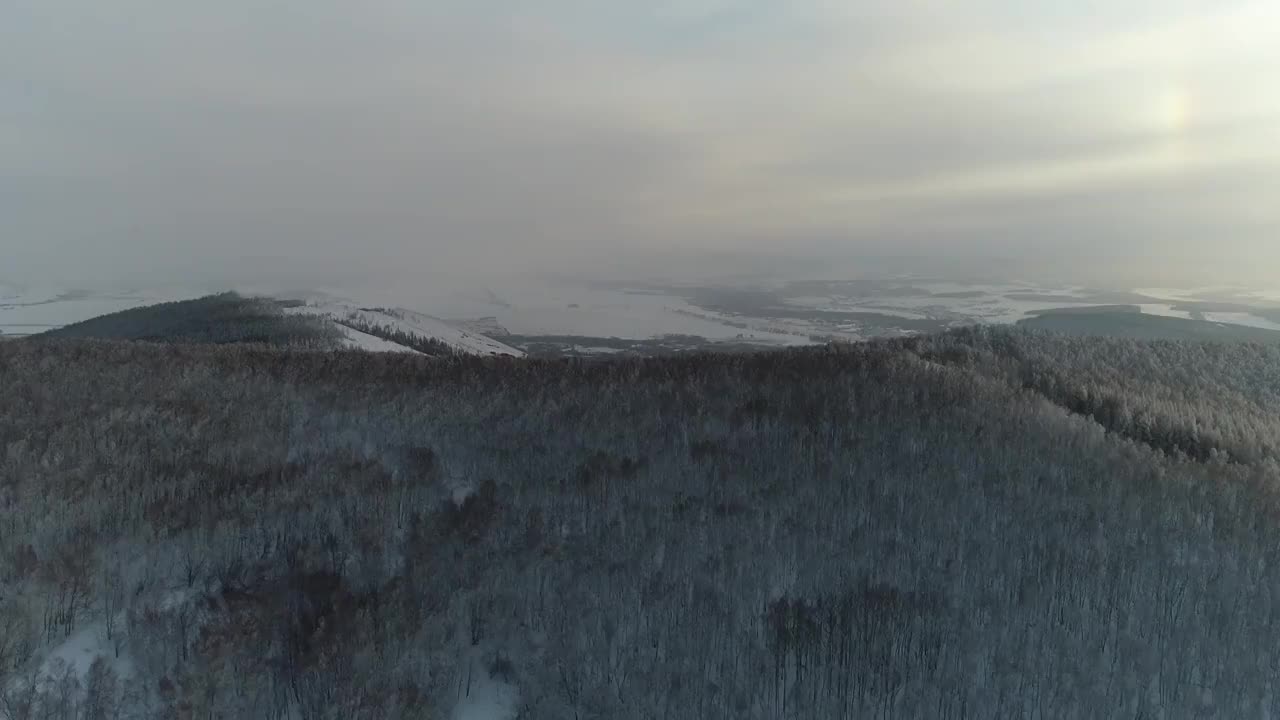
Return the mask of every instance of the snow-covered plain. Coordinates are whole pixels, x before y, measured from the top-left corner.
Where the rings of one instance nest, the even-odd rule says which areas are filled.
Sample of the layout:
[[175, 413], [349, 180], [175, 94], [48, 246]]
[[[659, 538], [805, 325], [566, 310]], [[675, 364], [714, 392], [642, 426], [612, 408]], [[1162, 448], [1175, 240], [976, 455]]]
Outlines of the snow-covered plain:
[[[1008, 285], [919, 282], [911, 285], [931, 294], [882, 296], [834, 297], [799, 296], [786, 298], [788, 304], [812, 309], [873, 312], [907, 318], [924, 317], [970, 323], [1011, 324], [1045, 311], [1066, 307], [1081, 309], [1116, 304], [1112, 302], [1078, 302], [1071, 298], [1088, 299], [1087, 291], [1079, 287], [1039, 287], [1027, 284]], [[1137, 304], [1141, 312], [1148, 315], [1193, 319], [1193, 313], [1173, 307], [1178, 303], [1202, 300], [1204, 293], [1233, 291], [1244, 301], [1251, 298], [1261, 307], [1274, 306], [1263, 292], [1248, 293], [1228, 288], [1177, 289], [1173, 288], [1139, 288], [1132, 292], [1169, 301]], [[1280, 323], [1271, 322], [1246, 312], [1205, 312], [1205, 319], [1218, 323], [1280, 330]], [[966, 297], [942, 297], [935, 293], [974, 293]], [[1030, 295], [1042, 295], [1060, 299], [1025, 299]]]
[[1207, 321], [1225, 324], [1231, 324], [1280, 331], [1280, 323], [1273, 322], [1244, 312], [1205, 312], [1204, 317]]
[[1153, 304], [1145, 303], [1139, 305], [1143, 314], [1154, 315], [1187, 319], [1192, 319], [1192, 314], [1188, 311], [1175, 309], [1169, 304]]
[[[947, 307], [937, 304], [936, 298], [907, 298], [908, 303], [896, 304], [890, 299], [831, 297], [833, 298], [813, 297], [787, 297], [784, 304], [815, 310], [850, 312], [867, 312], [910, 319], [926, 319], [934, 316], [931, 311], [947, 312]], [[933, 304], [925, 304], [929, 300], [933, 300]]]
[[712, 340], [732, 340], [743, 334], [751, 334], [761, 344], [788, 345], [808, 341], [791, 335], [762, 329], [737, 327], [726, 322], [742, 322], [743, 318], [723, 318], [691, 304], [682, 297], [616, 289], [606, 289], [566, 286], [555, 288], [524, 288], [518, 291], [506, 291], [501, 304], [479, 301], [453, 305], [452, 317], [493, 316], [512, 333], [520, 335], [570, 335], [643, 339], [675, 334], [700, 336]]
[[[645, 340], [668, 335], [692, 335], [715, 341], [741, 341], [745, 339], [763, 345], [779, 346], [808, 343], [808, 338], [789, 331], [779, 332], [770, 329], [767, 322], [751, 322], [753, 318], [725, 317], [688, 303], [679, 288], [658, 289], [649, 287], [601, 286], [578, 281], [524, 279], [506, 282], [491, 289], [477, 288], [468, 291], [423, 289], [415, 294], [386, 299], [389, 303], [421, 308], [436, 317], [448, 319], [451, 324], [473, 326], [475, 320], [485, 317], [511, 334], [526, 336], [575, 336]], [[350, 292], [362, 298], [379, 298], [378, 289], [358, 289]]]
[[[1040, 312], [1070, 305], [1084, 307], [1077, 299], [1086, 297], [1084, 289], [1078, 286], [1040, 286], [1029, 283], [973, 283], [926, 281], [914, 281], [904, 277], [903, 285], [918, 289], [918, 294], [875, 294], [786, 297], [786, 304], [810, 309], [849, 312], [866, 312], [911, 319], [933, 319], [952, 324], [988, 323], [997, 324], [1011, 324]], [[1044, 295], [1062, 299], [1024, 299], [1013, 295]]]

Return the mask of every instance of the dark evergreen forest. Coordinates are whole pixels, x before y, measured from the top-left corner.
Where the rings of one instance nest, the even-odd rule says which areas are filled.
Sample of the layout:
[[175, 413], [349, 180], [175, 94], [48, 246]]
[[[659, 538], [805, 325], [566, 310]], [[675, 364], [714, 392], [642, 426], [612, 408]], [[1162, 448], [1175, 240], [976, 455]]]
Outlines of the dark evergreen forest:
[[[1280, 346], [1070, 338], [1017, 329], [971, 329], [933, 336], [756, 354], [707, 354], [594, 362], [368, 353], [265, 346], [47, 339], [0, 343], [0, 719], [147, 718], [452, 718], [471, 693], [509, 688], [518, 719], [541, 720], [920, 718], [1268, 718], [1280, 701]], [[90, 635], [102, 652], [87, 670], [49, 656], [50, 649]]]
[[233, 292], [228, 292], [194, 299], [143, 306], [101, 316], [43, 333], [43, 337], [56, 338], [107, 339], [218, 344], [257, 343], [317, 349], [335, 349], [341, 345], [342, 333], [322, 318], [311, 316], [293, 316], [283, 313], [290, 302], [264, 297], [246, 297]]

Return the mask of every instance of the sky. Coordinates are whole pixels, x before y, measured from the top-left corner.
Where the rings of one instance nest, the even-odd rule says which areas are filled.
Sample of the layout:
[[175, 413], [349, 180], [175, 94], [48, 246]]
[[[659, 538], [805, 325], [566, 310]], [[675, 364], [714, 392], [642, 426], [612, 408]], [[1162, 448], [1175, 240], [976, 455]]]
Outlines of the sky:
[[733, 262], [783, 269], [791, 262], [835, 269], [887, 257], [939, 267], [1027, 268], [1143, 282], [1244, 281], [1280, 276], [1280, 3], [1270, 0], [646, 0], [223, 0], [197, 3], [168, 0], [0, 0], [0, 280], [40, 279], [80, 285], [166, 281], [404, 284], [546, 270], [659, 273]]

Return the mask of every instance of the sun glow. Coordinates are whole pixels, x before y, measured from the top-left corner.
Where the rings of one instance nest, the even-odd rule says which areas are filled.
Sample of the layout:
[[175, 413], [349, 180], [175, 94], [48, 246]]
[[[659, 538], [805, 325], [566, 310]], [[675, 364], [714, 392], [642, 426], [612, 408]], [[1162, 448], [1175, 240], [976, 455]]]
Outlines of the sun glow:
[[1162, 132], [1175, 135], [1186, 132], [1190, 128], [1193, 117], [1193, 100], [1189, 91], [1182, 85], [1172, 84], [1156, 94], [1151, 104], [1150, 121], [1155, 128]]

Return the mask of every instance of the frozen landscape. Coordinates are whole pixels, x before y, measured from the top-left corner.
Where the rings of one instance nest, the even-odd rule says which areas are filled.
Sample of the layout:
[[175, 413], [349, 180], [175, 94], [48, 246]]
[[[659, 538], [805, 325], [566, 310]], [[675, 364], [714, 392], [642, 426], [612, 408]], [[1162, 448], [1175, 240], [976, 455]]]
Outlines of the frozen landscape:
[[[1103, 289], [1018, 282], [959, 282], [909, 276], [864, 279], [692, 284], [523, 282], [469, 291], [389, 298], [359, 291], [245, 291], [297, 302], [286, 312], [339, 319], [349, 347], [378, 351], [403, 351], [407, 348], [352, 326], [370, 324], [442, 342], [462, 353], [520, 356], [526, 354], [591, 356], [624, 353], [653, 354], [692, 349], [774, 347], [912, 335], [974, 324], [1013, 324], [1060, 312], [1123, 312], [1232, 327], [1280, 331], [1280, 293], [1244, 288], [1161, 288]], [[200, 291], [165, 290], [109, 292], [3, 287], [0, 291], [0, 337], [11, 338], [35, 334], [111, 312], [201, 295]]]
[[110, 313], [161, 302], [193, 298], [207, 293], [197, 291], [150, 291], [128, 290], [116, 292], [95, 292], [71, 289], [35, 288], [0, 283], [0, 336], [22, 336], [35, 334]]

